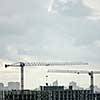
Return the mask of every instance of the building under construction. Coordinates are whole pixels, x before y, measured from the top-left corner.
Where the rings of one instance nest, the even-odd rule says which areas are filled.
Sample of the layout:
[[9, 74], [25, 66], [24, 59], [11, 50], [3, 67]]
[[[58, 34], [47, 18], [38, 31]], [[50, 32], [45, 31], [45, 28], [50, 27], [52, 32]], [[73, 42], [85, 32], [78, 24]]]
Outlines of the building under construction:
[[[46, 83], [46, 86], [40, 86], [40, 90], [39, 91], [29, 90], [24, 90], [24, 67], [27, 66], [60, 66], [73, 65], [73, 63], [68, 63], [62, 62], [64, 63], [59, 62], [61, 63], [56, 62], [52, 63], [42, 63], [44, 62], [40, 63], [35, 62], [33, 63], [27, 63], [19, 62], [21, 63], [17, 63], [9, 65], [5, 64], [5, 66], [6, 68], [10, 66], [13, 67], [21, 67], [21, 90], [17, 90], [3, 91], [1, 92], [2, 96], [1, 94], [1, 98], [0, 100], [100, 100], [100, 93], [96, 94], [94, 94], [94, 80], [93, 82], [94, 78], [93, 75], [96, 74], [100, 74], [100, 71], [85, 71], [69, 70], [65, 71], [67, 70], [62, 71], [64, 70], [51, 70], [47, 71], [50, 72], [54, 73], [52, 72], [63, 73], [67, 73], [84, 74], [88, 74], [90, 77], [90, 82], [91, 82], [90, 86], [90, 90], [73, 90], [72, 86], [69, 87], [69, 89], [64, 89], [64, 86], [48, 86]], [[78, 63], [78, 65], [87, 65], [87, 63]], [[77, 63], [74, 63], [74, 65], [77, 65]]]
[[40, 86], [40, 90], [39, 91], [31, 90], [22, 90], [24, 91], [18, 90], [4, 91], [4, 92], [0, 94], [2, 94], [2, 98], [0, 100], [100, 100], [100, 93], [91, 95], [91, 90], [73, 90], [71, 85], [70, 87], [69, 85], [69, 89], [64, 89], [64, 86]]

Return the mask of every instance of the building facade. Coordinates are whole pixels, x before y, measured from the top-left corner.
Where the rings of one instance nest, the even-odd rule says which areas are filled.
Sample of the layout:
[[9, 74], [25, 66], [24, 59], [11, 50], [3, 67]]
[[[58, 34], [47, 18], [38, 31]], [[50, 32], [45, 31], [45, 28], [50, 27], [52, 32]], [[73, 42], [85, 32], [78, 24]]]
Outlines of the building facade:
[[2, 83], [0, 83], [0, 90], [4, 90], [4, 84]]
[[20, 88], [20, 83], [18, 82], [8, 82], [8, 90], [19, 90]]
[[[63, 86], [57, 86], [59, 87], [55, 86], [41, 86], [39, 91], [29, 90], [23, 90], [25, 91], [18, 90], [14, 90], [4, 91], [4, 95], [3, 98], [4, 96], [3, 100], [92, 100], [91, 91], [89, 90], [73, 90], [71, 86], [69, 89], [64, 89]], [[100, 94], [94, 94], [93, 96], [93, 100], [100, 100]]]

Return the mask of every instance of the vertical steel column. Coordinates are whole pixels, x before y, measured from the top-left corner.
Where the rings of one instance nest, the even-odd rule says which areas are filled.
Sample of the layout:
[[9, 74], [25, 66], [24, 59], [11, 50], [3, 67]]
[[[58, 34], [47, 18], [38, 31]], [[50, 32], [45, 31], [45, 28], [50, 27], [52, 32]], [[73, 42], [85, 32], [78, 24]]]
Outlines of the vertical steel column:
[[91, 90], [94, 94], [94, 81], [93, 72], [91, 72]]
[[20, 61], [21, 73], [21, 90], [24, 90], [24, 68], [25, 64], [21, 62]]
[[24, 90], [24, 66], [21, 66], [21, 90]]
[[24, 91], [24, 68], [25, 64], [24, 63], [20, 63], [21, 71], [21, 97], [22, 95], [21, 100], [24, 100], [24, 94], [23, 96], [24, 92], [23, 89]]
[[90, 86], [91, 92], [91, 99], [93, 100], [94, 98], [94, 81], [93, 72], [92, 70], [89, 74], [91, 79], [90, 78], [91, 82]]

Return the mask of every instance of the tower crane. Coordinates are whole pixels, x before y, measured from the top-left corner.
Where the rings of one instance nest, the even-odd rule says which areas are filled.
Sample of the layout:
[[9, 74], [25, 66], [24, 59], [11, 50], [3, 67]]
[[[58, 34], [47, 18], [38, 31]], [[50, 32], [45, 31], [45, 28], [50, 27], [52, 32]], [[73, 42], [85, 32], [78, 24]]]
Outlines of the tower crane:
[[10, 64], [5, 64], [5, 68], [10, 67], [20, 67], [21, 69], [21, 90], [24, 90], [24, 67], [27, 66], [60, 66], [73, 65], [88, 65], [88, 63], [78, 62], [16, 62], [18, 63]]
[[90, 85], [91, 93], [94, 93], [94, 74], [100, 74], [100, 71], [92, 71], [78, 70], [59, 70], [53, 69], [49, 69], [48, 72], [55, 73], [67, 73], [80, 74], [88, 74], [90, 77]]

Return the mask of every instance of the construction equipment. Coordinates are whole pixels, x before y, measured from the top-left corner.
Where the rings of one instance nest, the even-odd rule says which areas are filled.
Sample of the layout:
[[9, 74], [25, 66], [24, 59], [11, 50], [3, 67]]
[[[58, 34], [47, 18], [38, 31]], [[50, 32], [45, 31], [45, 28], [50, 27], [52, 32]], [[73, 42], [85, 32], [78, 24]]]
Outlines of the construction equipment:
[[21, 90], [25, 89], [24, 88], [24, 76], [23, 78], [24, 72], [24, 68], [25, 64], [22, 62], [17, 62], [19, 63], [9, 64], [5, 64], [5, 68], [10, 67], [8, 66], [15, 67], [20, 67], [21, 69]]
[[76, 62], [16, 62], [18, 63], [10, 64], [5, 64], [5, 68], [10, 67], [20, 67], [21, 69], [21, 90], [24, 90], [24, 67], [27, 66], [60, 66], [73, 65], [88, 65], [88, 63]]
[[94, 93], [94, 74], [100, 74], [100, 71], [91, 71], [77, 70], [59, 70], [53, 69], [49, 69], [48, 72], [55, 73], [69, 73], [82, 74], [88, 74], [90, 77], [90, 86], [92, 97]]

